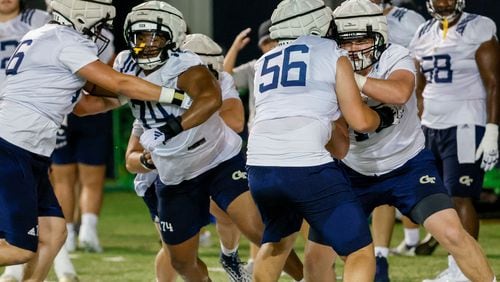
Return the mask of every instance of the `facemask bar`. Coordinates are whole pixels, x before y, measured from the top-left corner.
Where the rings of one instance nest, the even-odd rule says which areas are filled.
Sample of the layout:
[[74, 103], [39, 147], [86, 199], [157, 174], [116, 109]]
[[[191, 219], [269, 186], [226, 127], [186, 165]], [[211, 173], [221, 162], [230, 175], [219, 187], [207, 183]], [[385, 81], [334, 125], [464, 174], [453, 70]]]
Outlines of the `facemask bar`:
[[[168, 58], [168, 50], [172, 44], [172, 40], [170, 35], [168, 32], [155, 30], [151, 31], [143, 30], [139, 30], [137, 31], [128, 33], [129, 37], [128, 41], [130, 49], [134, 58], [142, 69], [150, 70], [155, 68], [160, 65], [164, 64]], [[142, 33], [149, 33], [149, 39], [145, 42], [140, 42], [140, 38], [142, 35]], [[155, 42], [160, 36], [164, 41], [159, 45]]]
[[385, 45], [383, 37], [380, 33], [376, 32], [372, 32], [351, 32], [339, 33], [337, 39], [337, 43], [341, 46], [346, 43], [351, 42], [355, 40], [364, 39], [368, 38], [373, 39], [373, 45], [367, 48], [355, 51], [349, 51], [349, 55], [354, 71], [360, 71], [365, 69], [371, 66], [376, 63], [379, 59], [382, 53], [385, 49]]

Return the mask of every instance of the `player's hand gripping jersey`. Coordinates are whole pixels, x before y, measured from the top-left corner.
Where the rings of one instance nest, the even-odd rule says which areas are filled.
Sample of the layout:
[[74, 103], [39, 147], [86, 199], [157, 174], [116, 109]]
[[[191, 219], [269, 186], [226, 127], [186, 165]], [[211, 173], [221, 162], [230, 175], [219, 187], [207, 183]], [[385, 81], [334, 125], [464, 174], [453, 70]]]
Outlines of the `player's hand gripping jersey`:
[[50, 156], [56, 144], [56, 133], [62, 123], [64, 116], [72, 111], [75, 103], [80, 99], [80, 90], [76, 91], [84, 86], [85, 80], [74, 74], [82, 67], [94, 61], [98, 60], [96, 43], [85, 38], [77, 31], [70, 27], [54, 24], [47, 24], [41, 28], [31, 31], [25, 35], [6, 67], [6, 83], [0, 90], [0, 108], [2, 108], [0, 119], [0, 136], [11, 143], [29, 151], [46, 156]]
[[[384, 129], [379, 132], [367, 133], [357, 133], [350, 129], [350, 146], [348, 154], [342, 161], [353, 169], [362, 174], [369, 175], [377, 175], [387, 173], [401, 166], [420, 152], [424, 147], [424, 139], [417, 113], [416, 97], [414, 93], [406, 104], [402, 105], [402, 115], [399, 123]], [[369, 77], [380, 79], [387, 79], [395, 70], [405, 70], [415, 73], [415, 69], [413, 61], [407, 49], [399, 45], [394, 44], [390, 44], [382, 54], [379, 61], [373, 66], [368, 76]], [[366, 103], [372, 107], [382, 104], [381, 103], [366, 96]]]
[[[155, 148], [151, 153], [162, 182], [168, 185], [174, 185], [186, 180], [193, 178], [238, 154], [241, 148], [242, 140], [234, 131], [227, 127], [216, 111], [209, 119], [199, 126], [182, 132], [165, 143]], [[177, 78], [190, 67], [203, 64], [200, 58], [194, 53], [187, 51], [169, 51], [169, 58], [162, 67], [146, 76], [135, 63], [128, 50], [120, 53], [116, 58], [114, 68], [120, 72], [132, 75], [136, 75], [150, 82], [172, 88], [177, 88]], [[181, 115], [187, 110], [176, 105], [134, 100], [130, 100], [129, 104], [135, 118], [140, 121], [144, 129], [156, 128], [165, 124], [165, 117], [170, 114], [176, 116]], [[237, 96], [232, 78], [227, 74], [223, 72], [219, 79], [221, 86], [222, 93], [228, 93], [233, 97]]]
[[15, 18], [6, 22], [0, 23], [0, 85], [5, 78], [5, 70], [8, 61], [24, 35], [31, 30], [42, 26], [50, 20], [49, 14], [44, 11], [35, 9], [25, 9]]
[[[293, 167], [321, 165], [332, 161], [330, 154], [325, 148], [325, 144], [329, 141], [331, 132], [331, 122], [339, 118], [340, 113], [335, 92], [336, 62], [340, 56], [346, 56], [346, 52], [339, 49], [334, 41], [312, 36], [302, 36], [290, 44], [277, 47], [262, 56], [255, 64], [255, 81], [254, 85], [256, 110], [256, 116], [249, 139], [247, 164], [258, 166], [289, 166]], [[287, 144], [285, 149], [282, 144]]]
[[481, 79], [475, 57], [476, 51], [482, 43], [493, 38], [496, 33], [496, 27], [493, 21], [483, 16], [463, 12], [458, 22], [447, 30], [446, 34], [439, 28], [439, 21], [432, 19], [420, 26], [410, 45], [410, 49], [420, 64], [422, 73], [426, 76], [427, 83], [423, 92], [424, 102], [424, 109], [422, 117], [422, 124], [428, 127], [436, 129], [443, 129], [462, 124], [469, 124], [484, 125], [486, 121], [486, 92]]

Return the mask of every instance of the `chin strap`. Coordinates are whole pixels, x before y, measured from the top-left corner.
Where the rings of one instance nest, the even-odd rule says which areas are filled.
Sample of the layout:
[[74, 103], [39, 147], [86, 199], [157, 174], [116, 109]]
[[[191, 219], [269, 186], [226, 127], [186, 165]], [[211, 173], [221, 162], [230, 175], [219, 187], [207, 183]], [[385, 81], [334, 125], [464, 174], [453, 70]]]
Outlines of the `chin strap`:
[[442, 20], [443, 30], [443, 39], [446, 39], [447, 34], [448, 30], [448, 27], [449, 23], [447, 18], [445, 18]]

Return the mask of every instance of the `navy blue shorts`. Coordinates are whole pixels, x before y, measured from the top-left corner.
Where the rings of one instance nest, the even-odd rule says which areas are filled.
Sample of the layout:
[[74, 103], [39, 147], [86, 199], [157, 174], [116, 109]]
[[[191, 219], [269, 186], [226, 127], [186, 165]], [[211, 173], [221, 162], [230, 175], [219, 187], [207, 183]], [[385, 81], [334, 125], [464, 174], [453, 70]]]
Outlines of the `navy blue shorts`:
[[156, 223], [159, 223], [158, 210], [158, 199], [156, 193], [155, 184], [153, 183], [146, 191], [143, 197], [142, 198], [146, 205], [149, 211], [152, 221]]
[[[480, 167], [481, 159], [473, 163], [459, 163], [457, 151], [457, 127], [445, 129], [432, 129], [424, 126], [423, 129], [426, 139], [426, 148], [430, 149], [436, 159], [437, 167], [450, 196], [455, 197], [464, 197], [478, 199], [482, 189], [484, 175], [484, 171]], [[475, 150], [478, 147], [484, 134], [485, 128], [481, 126], [475, 126]]]
[[407, 162], [401, 167], [394, 170], [386, 174], [375, 176], [366, 176], [358, 173], [342, 163], [342, 166], [345, 170], [352, 184], [352, 189], [359, 199], [368, 218], [375, 207], [386, 204], [397, 207], [403, 214], [409, 217], [417, 223], [422, 223], [412, 217], [412, 210], [422, 199], [435, 194], [448, 194], [438, 173], [432, 153], [429, 150], [425, 149]]
[[78, 117], [72, 114], [68, 114], [68, 123], [67, 127], [62, 126], [58, 131], [57, 136], [57, 144], [52, 156], [53, 163], [62, 165], [67, 164], [80, 163], [90, 165], [105, 165], [111, 152], [111, 136], [112, 132], [111, 121], [111, 116], [109, 112], [104, 114], [94, 115], [86, 117]]
[[260, 212], [265, 225], [265, 229], [262, 243], [273, 242], [278, 242], [283, 238], [300, 230], [303, 218], [309, 223], [312, 230], [316, 231], [326, 245], [330, 246], [341, 255], [347, 255], [368, 245], [372, 242], [367, 220], [359, 202], [353, 193], [346, 175], [337, 163], [332, 162], [324, 165], [309, 167], [280, 167], [248, 166], [250, 190]]
[[51, 185], [49, 179], [48, 171], [50, 163], [49, 158], [34, 154], [10, 143], [1, 138], [0, 140], [0, 238], [4, 238], [10, 244], [20, 248], [36, 252], [38, 243], [38, 217], [44, 216], [59, 217], [63, 217], [62, 211], [55, 196]]
[[210, 203], [210, 197], [222, 210], [226, 211], [230, 203], [239, 196], [248, 191], [248, 184], [245, 169], [245, 165], [242, 155], [238, 155], [220, 164], [216, 167], [192, 179], [184, 181], [177, 185], [165, 185], [159, 179], [155, 182], [158, 199], [158, 212], [160, 220], [160, 229], [164, 242], [170, 245], [174, 245], [179, 244], [189, 239], [198, 233], [201, 228], [210, 223], [210, 215], [209, 211]]

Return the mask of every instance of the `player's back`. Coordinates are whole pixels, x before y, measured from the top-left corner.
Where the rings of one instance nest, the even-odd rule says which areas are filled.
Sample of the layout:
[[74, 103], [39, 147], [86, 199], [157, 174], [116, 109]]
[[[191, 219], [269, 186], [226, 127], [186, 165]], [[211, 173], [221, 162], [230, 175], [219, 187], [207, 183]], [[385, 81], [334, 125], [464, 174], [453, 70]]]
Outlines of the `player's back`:
[[425, 20], [422, 16], [415, 11], [400, 7], [393, 7], [386, 16], [387, 20], [388, 28], [388, 42], [401, 45], [408, 48], [410, 42], [418, 28]]
[[486, 92], [481, 79], [475, 57], [477, 50], [482, 43], [493, 38], [496, 33], [496, 26], [489, 18], [463, 12], [457, 23], [448, 29], [446, 35], [439, 26], [439, 22], [433, 19], [421, 25], [410, 45], [410, 49], [415, 57], [421, 63], [421, 70], [427, 81], [423, 94], [424, 100], [424, 111], [422, 117], [422, 124], [436, 128], [446, 128], [458, 124], [473, 124], [484, 125], [486, 118]]
[[50, 155], [55, 145], [56, 132], [62, 121], [65, 114], [70, 113], [78, 100], [81, 87], [85, 85], [85, 80], [74, 73], [87, 64], [97, 60], [97, 52], [95, 44], [71, 28], [54, 24], [48, 24], [25, 35], [8, 64], [6, 71], [7, 76], [0, 93], [0, 136], [12, 143], [30, 151], [45, 155]]
[[256, 72], [254, 86], [256, 106], [256, 116], [249, 140], [248, 159], [248, 165], [281, 166], [311, 166], [323, 164], [333, 160], [324, 147], [330, 137], [331, 131], [331, 122], [339, 117], [340, 113], [335, 93], [335, 84], [336, 64], [339, 57], [346, 53], [339, 49], [334, 41], [312, 36], [303, 36], [287, 45], [279, 46], [264, 55], [256, 62], [255, 67]]

